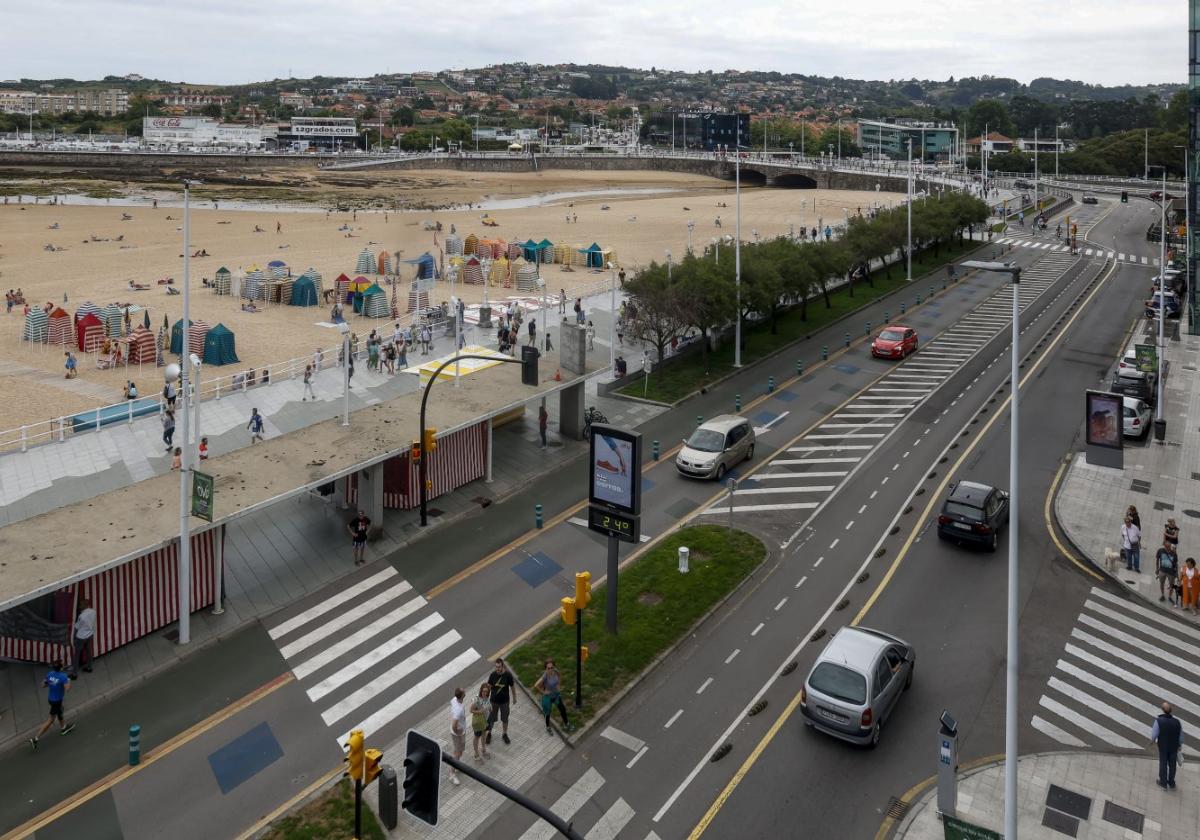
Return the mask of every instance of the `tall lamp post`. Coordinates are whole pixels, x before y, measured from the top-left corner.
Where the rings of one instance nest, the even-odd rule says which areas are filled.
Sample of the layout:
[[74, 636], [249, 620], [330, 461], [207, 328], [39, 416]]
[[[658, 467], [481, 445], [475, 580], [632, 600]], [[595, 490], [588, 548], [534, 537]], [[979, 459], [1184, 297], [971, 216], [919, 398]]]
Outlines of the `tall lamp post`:
[[1012, 327], [1010, 428], [1010, 454], [1008, 550], [1005, 741], [1004, 837], [1017, 840], [1018, 708], [1018, 675], [1019, 653], [1018, 621], [1019, 451], [1019, 300], [1020, 267], [1013, 262], [965, 261], [962, 267], [1009, 274], [1012, 281]]
[[190, 186], [195, 182], [185, 179], [183, 183], [184, 198], [183, 243], [183, 296], [181, 364], [167, 366], [166, 375], [170, 379], [173, 373], [178, 377], [181, 412], [181, 435], [183, 443], [181, 456], [179, 505], [180, 533], [178, 556], [178, 643], [182, 645], [190, 643], [190, 591], [191, 585], [189, 483], [193, 461], [189, 435], [189, 381], [188, 370], [190, 361], [187, 357], [190, 345]]
[[350, 328], [344, 320], [338, 322], [338, 329], [342, 336], [343, 344], [343, 384], [344, 388], [343, 399], [343, 413], [342, 426], [347, 428], [350, 424], [349, 415], [349, 397], [351, 357]]
[[616, 268], [610, 260], [606, 265], [610, 272], [611, 287], [610, 288], [610, 367], [613, 372], [614, 379], [616, 378], [615, 357], [616, 335], [616, 320], [617, 316], [616, 301]]
[[907, 144], [908, 150], [907, 175], [906, 180], [907, 202], [907, 237], [906, 260], [906, 275], [907, 281], [912, 282], [912, 272], [911, 268], [912, 258], [912, 215], [913, 193], [912, 146], [912, 139], [909, 135]]
[[734, 368], [741, 368], [742, 325], [741, 312], [741, 271], [740, 248], [741, 243], [740, 228], [741, 217], [740, 212], [740, 152], [741, 148], [740, 144], [735, 144], [735, 203], [736, 209], [735, 232], [735, 350]]
[[695, 220], [689, 220], [687, 224], [688, 232], [688, 248], [687, 253], [690, 254], [693, 252], [693, 233], [695, 226]]
[[1163, 165], [1158, 167], [1162, 172], [1162, 182], [1160, 200], [1160, 247], [1158, 297], [1158, 312], [1157, 357], [1158, 361], [1155, 430], [1156, 441], [1161, 444], [1165, 441], [1164, 393], [1163, 372], [1165, 346], [1164, 329], [1166, 306], [1165, 260], [1166, 224], [1166, 209], [1168, 200], [1166, 180], [1167, 168]]

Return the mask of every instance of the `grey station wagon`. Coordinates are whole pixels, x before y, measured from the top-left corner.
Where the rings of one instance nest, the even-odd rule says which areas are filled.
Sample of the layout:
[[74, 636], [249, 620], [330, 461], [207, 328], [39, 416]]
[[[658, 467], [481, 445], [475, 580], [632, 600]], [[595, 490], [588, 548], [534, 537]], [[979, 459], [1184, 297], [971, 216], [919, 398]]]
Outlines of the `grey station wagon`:
[[878, 743], [882, 727], [903, 692], [911, 686], [915, 667], [915, 653], [912, 647], [899, 638], [870, 628], [846, 626], [839, 630], [826, 646], [808, 676], [801, 691], [801, 708], [806, 725], [852, 743], [873, 747]]

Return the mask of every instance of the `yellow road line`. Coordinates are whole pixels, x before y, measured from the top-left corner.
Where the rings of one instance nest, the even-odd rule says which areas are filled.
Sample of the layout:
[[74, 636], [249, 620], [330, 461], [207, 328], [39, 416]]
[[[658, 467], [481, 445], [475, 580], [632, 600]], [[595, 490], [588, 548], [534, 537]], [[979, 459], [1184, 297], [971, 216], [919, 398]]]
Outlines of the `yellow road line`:
[[[900, 797], [901, 801], [907, 802], [911, 805], [916, 803], [913, 800], [936, 781], [936, 776], [930, 776], [915, 784]], [[960, 774], [984, 765], [1004, 760], [1005, 755], [1001, 753], [987, 756], [959, 765], [956, 771]], [[883, 821], [875, 836], [875, 840], [885, 840], [897, 821], [895, 817], [887, 816]]]
[[305, 799], [338, 776], [346, 772], [344, 765], [339, 765], [321, 776], [297, 794], [252, 825], [238, 836], [238, 840], [245, 840], [257, 834], [277, 819], [289, 811]]
[[291, 671], [281, 675], [143, 755], [138, 765], [117, 769], [73, 796], [69, 801], [64, 801], [4, 835], [0, 840], [16, 840], [29, 837], [39, 830], [125, 780], [172, 753], [241, 711], [258, 702], [295, 679]]
[[1060, 553], [1073, 563], [1079, 569], [1098, 581], [1103, 581], [1105, 577], [1078, 559], [1059, 538], [1054, 527], [1051, 512], [1051, 503], [1061, 479], [1065, 471], [1068, 462], [1064, 461], [1059, 467], [1053, 480], [1045, 499], [1043, 514], [1047, 531]]

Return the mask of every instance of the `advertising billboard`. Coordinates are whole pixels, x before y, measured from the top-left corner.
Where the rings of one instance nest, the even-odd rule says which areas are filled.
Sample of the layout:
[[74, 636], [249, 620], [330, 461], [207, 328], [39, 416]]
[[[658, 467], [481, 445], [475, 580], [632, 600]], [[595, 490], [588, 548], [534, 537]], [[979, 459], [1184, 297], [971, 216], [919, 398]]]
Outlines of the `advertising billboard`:
[[1090, 446], [1119, 450], [1123, 448], [1123, 396], [1116, 394], [1092, 391], [1086, 391], [1086, 442]]
[[602, 505], [635, 516], [640, 515], [641, 487], [641, 434], [605, 425], [593, 424], [590, 445], [589, 472], [589, 499], [594, 504]]
[[1145, 373], [1152, 373], [1156, 372], [1158, 368], [1157, 347], [1153, 344], [1135, 344], [1135, 351], [1138, 370]]
[[342, 119], [327, 118], [315, 121], [299, 118], [293, 118], [291, 126], [291, 132], [294, 137], [302, 138], [307, 137], [347, 137], [352, 138], [357, 136], [357, 130], [355, 122], [352, 118]]

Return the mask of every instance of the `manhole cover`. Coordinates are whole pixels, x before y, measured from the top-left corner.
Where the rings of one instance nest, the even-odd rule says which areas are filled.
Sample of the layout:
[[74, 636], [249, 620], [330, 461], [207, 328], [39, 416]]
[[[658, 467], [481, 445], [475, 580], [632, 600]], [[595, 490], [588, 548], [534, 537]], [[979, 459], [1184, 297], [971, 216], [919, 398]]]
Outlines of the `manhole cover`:
[[1088, 820], [1092, 799], [1052, 784], [1049, 787], [1045, 805], [1083, 820]]
[[1070, 837], [1076, 837], [1079, 825], [1079, 820], [1071, 816], [1047, 807], [1044, 812], [1042, 823], [1045, 826]]
[[1131, 491], [1145, 494], [1149, 492], [1152, 486], [1150, 482], [1143, 480], [1135, 479], [1131, 481], [1130, 489]]
[[1172, 511], [1175, 509], [1173, 504], [1168, 503], [1160, 501], [1155, 501], [1153, 506], [1155, 510], [1163, 510]]
[[1106, 800], [1103, 815], [1103, 819], [1126, 829], [1142, 833], [1144, 826], [1144, 815], [1140, 813]]
[[1181, 512], [1189, 517], [1200, 518], [1200, 511], [1192, 509], [1185, 509]]
[[431, 507], [427, 509], [427, 516], [439, 517], [445, 514], [443, 510], [437, 508]]

